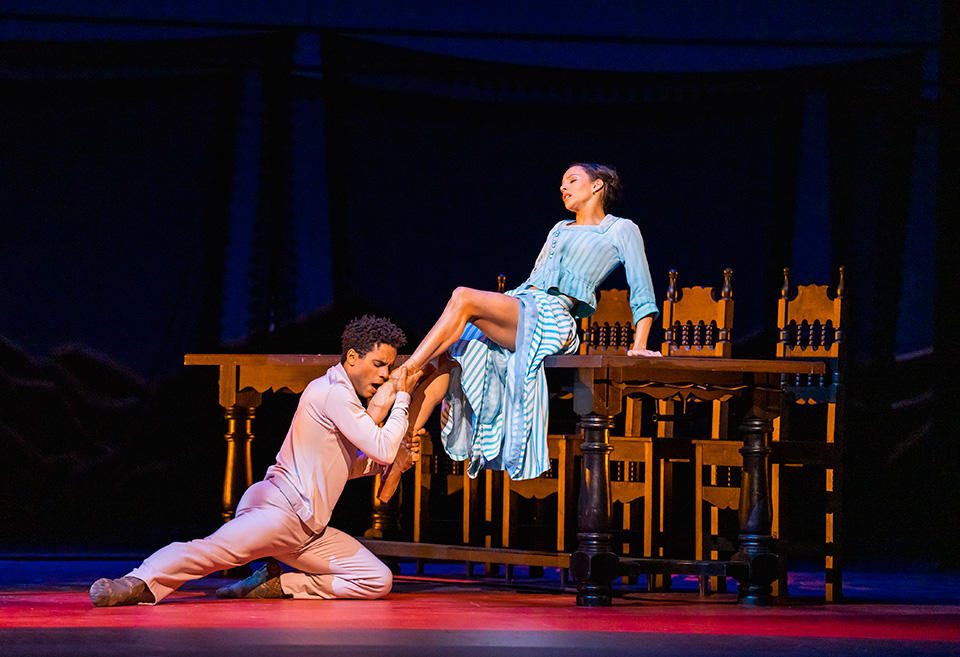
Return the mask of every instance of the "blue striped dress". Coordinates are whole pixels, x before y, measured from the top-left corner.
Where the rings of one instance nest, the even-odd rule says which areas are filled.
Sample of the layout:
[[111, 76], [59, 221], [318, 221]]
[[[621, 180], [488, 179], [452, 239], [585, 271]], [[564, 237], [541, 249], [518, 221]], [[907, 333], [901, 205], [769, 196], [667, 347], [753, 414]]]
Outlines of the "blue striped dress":
[[547, 356], [575, 352], [579, 344], [575, 319], [593, 314], [596, 304], [595, 289], [622, 262], [631, 291], [630, 300], [634, 320], [658, 313], [640, 231], [632, 221], [608, 215], [597, 226], [579, 226], [565, 220], [554, 225], [527, 281], [505, 294], [516, 297], [520, 305], [515, 352], [494, 343], [472, 324], [467, 325], [460, 339], [447, 351], [460, 365], [453, 370], [441, 412], [441, 439], [450, 458], [468, 461], [467, 472], [473, 478], [483, 468], [506, 470], [511, 479], [535, 478], [548, 469], [547, 432], [548, 392], [542, 362]]

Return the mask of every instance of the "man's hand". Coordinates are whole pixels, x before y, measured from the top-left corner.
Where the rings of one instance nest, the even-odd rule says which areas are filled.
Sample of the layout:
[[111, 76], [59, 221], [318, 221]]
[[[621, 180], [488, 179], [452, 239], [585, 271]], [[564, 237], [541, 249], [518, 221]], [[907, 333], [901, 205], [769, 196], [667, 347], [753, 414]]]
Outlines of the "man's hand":
[[421, 444], [426, 435], [426, 431], [423, 427], [414, 432], [405, 436], [402, 446], [415, 455], [415, 460], [419, 460], [419, 456], [421, 452]]
[[409, 373], [405, 365], [401, 365], [391, 373], [389, 383], [392, 383], [396, 391], [401, 391], [411, 393], [416, 385], [422, 374], [422, 369], [412, 373]]
[[426, 434], [426, 430], [422, 428], [405, 436], [398, 450], [396, 457], [382, 478], [377, 494], [378, 499], [384, 502], [388, 501], [395, 491], [400, 481], [401, 474], [412, 467], [419, 460], [422, 440]]
[[422, 427], [413, 434], [408, 434], [404, 439], [398, 451], [392, 467], [400, 472], [404, 472], [410, 468], [419, 460], [421, 448], [421, 441], [426, 432]]
[[631, 349], [626, 352], [628, 356], [655, 357], [662, 357], [662, 353], [658, 351], [651, 350], [645, 349]]

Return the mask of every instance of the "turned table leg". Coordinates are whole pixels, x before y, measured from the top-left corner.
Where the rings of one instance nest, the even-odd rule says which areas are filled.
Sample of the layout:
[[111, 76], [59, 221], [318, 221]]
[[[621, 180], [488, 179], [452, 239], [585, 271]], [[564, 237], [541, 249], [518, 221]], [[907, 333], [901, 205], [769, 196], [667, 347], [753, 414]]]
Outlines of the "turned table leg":
[[400, 524], [400, 509], [402, 489], [385, 501], [380, 499], [377, 494], [380, 486], [382, 475], [376, 475], [373, 482], [371, 525], [363, 534], [367, 538], [386, 540], [398, 539], [402, 532]]
[[255, 418], [256, 405], [242, 405], [238, 404], [224, 409], [227, 430], [224, 436], [227, 448], [222, 499], [222, 519], [225, 523], [234, 517], [237, 505], [244, 492], [253, 484], [252, 462], [253, 422]]
[[580, 493], [578, 503], [578, 546], [570, 560], [571, 575], [577, 584], [577, 604], [583, 606], [611, 606], [611, 582], [619, 573], [619, 558], [612, 550], [611, 540], [609, 465], [609, 454], [613, 447], [609, 443], [609, 435], [613, 422], [611, 417], [593, 414], [581, 417], [580, 426], [583, 439], [581, 446], [583, 457]]
[[740, 426], [744, 446], [739, 450], [743, 457], [743, 462], [739, 512], [739, 547], [732, 560], [746, 562], [746, 572], [739, 578], [739, 602], [744, 605], [755, 606], [771, 604], [772, 583], [777, 577], [779, 566], [778, 556], [772, 551], [771, 518], [767, 461], [770, 450], [767, 444], [767, 436], [771, 430], [771, 422], [758, 417], [747, 417]]

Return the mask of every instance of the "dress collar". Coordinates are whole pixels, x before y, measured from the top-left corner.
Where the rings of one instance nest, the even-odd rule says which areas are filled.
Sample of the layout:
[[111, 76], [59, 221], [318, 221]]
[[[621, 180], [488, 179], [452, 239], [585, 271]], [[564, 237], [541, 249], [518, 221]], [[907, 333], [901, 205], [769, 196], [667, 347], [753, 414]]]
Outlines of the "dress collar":
[[599, 224], [593, 225], [581, 225], [573, 224], [574, 220], [569, 220], [565, 221], [562, 227], [565, 228], [570, 228], [576, 230], [594, 230], [605, 231], [614, 222], [619, 218], [608, 213]]

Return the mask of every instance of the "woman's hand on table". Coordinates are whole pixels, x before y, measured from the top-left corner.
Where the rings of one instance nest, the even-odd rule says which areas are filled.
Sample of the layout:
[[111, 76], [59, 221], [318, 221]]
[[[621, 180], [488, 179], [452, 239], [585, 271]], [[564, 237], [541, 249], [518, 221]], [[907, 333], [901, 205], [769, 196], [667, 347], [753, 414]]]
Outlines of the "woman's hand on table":
[[662, 357], [662, 352], [646, 349], [638, 349], [634, 348], [627, 351], [627, 356], [650, 357]]

